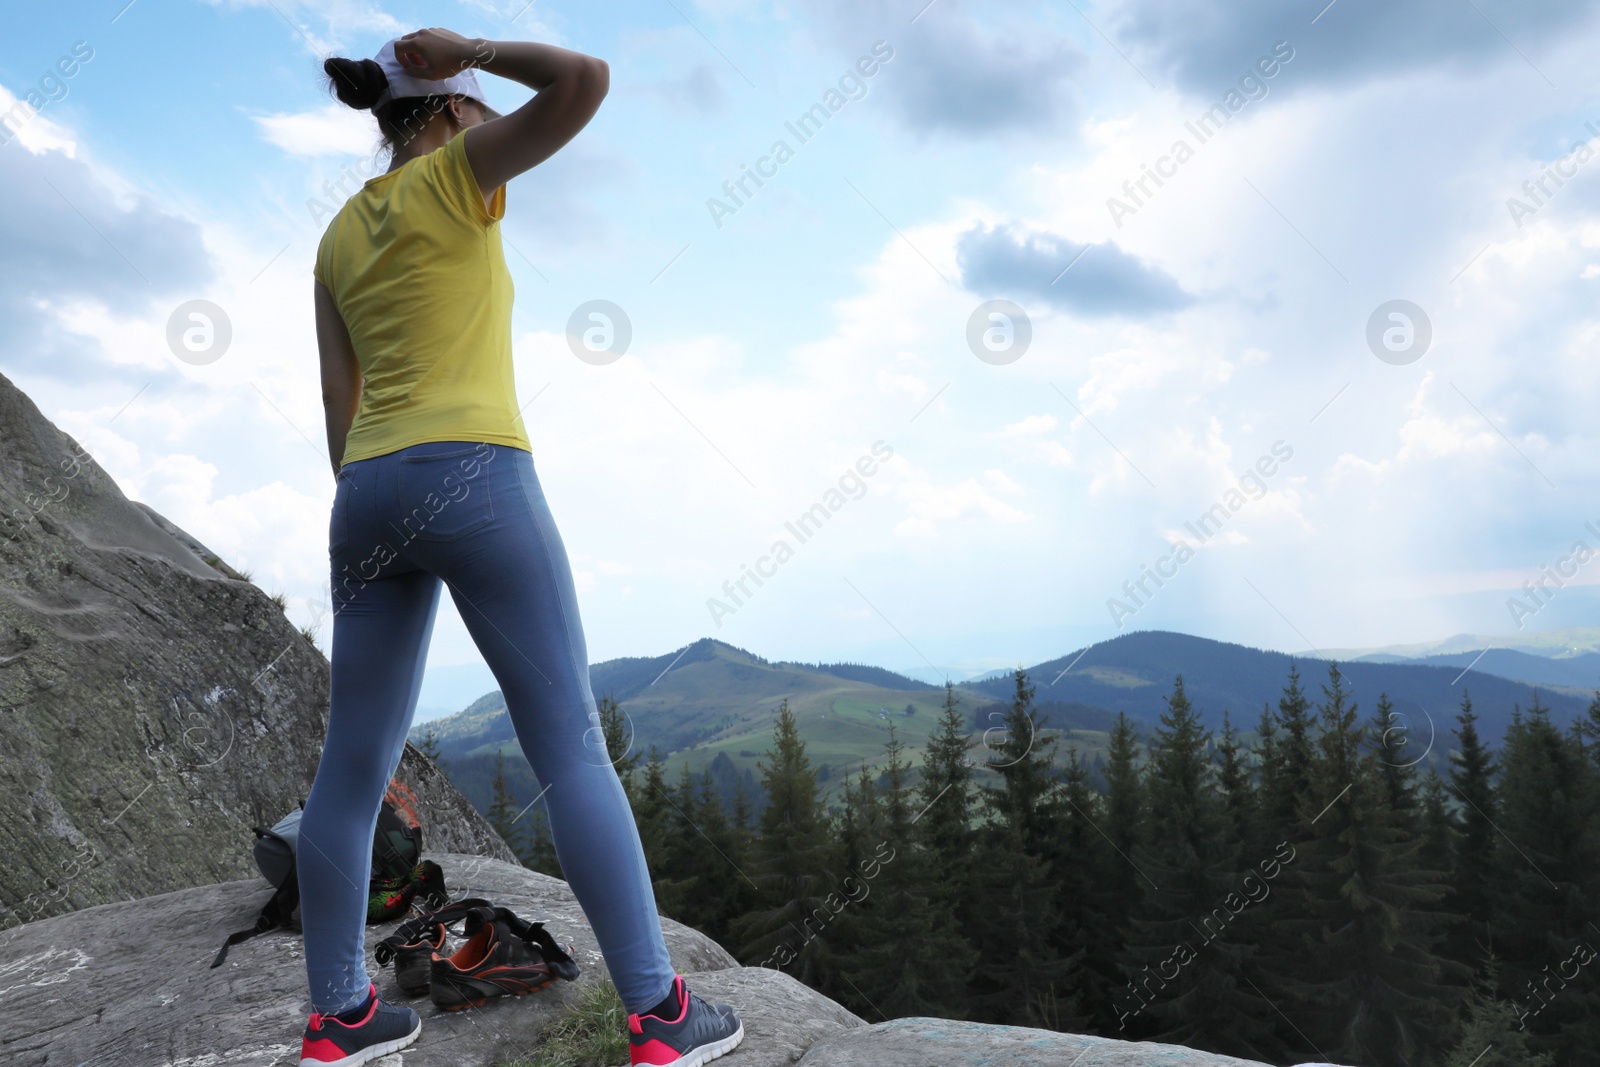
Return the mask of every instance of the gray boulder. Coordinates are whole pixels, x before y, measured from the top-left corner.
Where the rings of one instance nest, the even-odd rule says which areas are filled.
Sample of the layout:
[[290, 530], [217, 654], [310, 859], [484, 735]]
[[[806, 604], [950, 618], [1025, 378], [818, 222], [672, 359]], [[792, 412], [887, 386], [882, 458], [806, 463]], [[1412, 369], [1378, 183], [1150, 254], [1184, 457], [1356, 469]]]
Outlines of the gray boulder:
[[746, 1035], [743, 1044], [724, 1060], [729, 1067], [789, 1067], [819, 1040], [863, 1028], [866, 1022], [840, 1005], [780, 971], [763, 967], [735, 967], [695, 976], [689, 980], [695, 991], [709, 1002], [731, 1004], [739, 1011]]
[[[235, 947], [222, 967], [212, 971], [210, 961], [227, 932], [250, 925], [271, 887], [258, 878], [184, 890], [136, 901], [103, 905], [0, 932], [0, 999], [7, 1005], [8, 1024], [0, 1033], [0, 1062], [17, 1067], [268, 1067], [295, 1062], [308, 1009], [301, 938], [289, 931], [270, 933]], [[426, 999], [407, 1001], [394, 989], [392, 972], [372, 967], [370, 949], [393, 925], [367, 927], [369, 969], [389, 998], [416, 1006], [424, 1018], [423, 1036], [411, 1050], [380, 1062], [391, 1067], [489, 1067], [528, 1055], [538, 1046], [539, 1032], [606, 972], [591, 930], [566, 883], [500, 861], [462, 854], [434, 854], [456, 894], [486, 896], [528, 918], [542, 918], [558, 941], [570, 945], [584, 972], [577, 983], [558, 982], [539, 993], [460, 1013], [439, 1013]], [[739, 967], [730, 955], [708, 937], [669, 919], [661, 922], [674, 966], [702, 996], [736, 1006], [747, 1023], [747, 1044], [729, 1061], [730, 1067], [776, 1067], [792, 1063], [817, 1039], [864, 1023], [831, 1001], [777, 971]]]
[[800, 1067], [1037, 1067], [1235, 1067], [1267, 1067], [1259, 1062], [1201, 1052], [1181, 1046], [1117, 1040], [1034, 1029], [923, 1018], [904, 1018], [835, 1034], [815, 1042], [799, 1061]]
[[[108, 475], [5, 377], [0, 375], [0, 856], [0, 929], [102, 903], [252, 876], [251, 826], [269, 825], [297, 805], [310, 789], [324, 733], [329, 689], [328, 661], [269, 597], [190, 536], [153, 511], [128, 500]], [[428, 846], [512, 858], [502, 842], [443, 776], [415, 751], [408, 752], [399, 775], [423, 824]]]

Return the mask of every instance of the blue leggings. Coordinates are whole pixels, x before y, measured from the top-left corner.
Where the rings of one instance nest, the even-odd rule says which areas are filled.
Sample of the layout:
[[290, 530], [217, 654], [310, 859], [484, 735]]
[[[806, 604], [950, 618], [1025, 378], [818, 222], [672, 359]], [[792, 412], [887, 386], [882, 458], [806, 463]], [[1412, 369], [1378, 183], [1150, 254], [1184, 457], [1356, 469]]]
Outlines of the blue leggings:
[[502, 445], [439, 441], [344, 465], [340, 473], [329, 528], [334, 609], [331, 704], [326, 741], [300, 826], [297, 858], [306, 962], [313, 1010], [333, 1014], [364, 1002], [369, 984], [364, 955], [364, 927], [372, 843], [379, 809], [414, 714], [442, 581], [500, 686], [522, 748], [541, 784], [560, 865], [593, 928], [613, 982], [629, 1012], [646, 1010], [666, 997], [674, 978], [632, 812], [606, 750], [594, 699], [570, 566], [527, 451]]

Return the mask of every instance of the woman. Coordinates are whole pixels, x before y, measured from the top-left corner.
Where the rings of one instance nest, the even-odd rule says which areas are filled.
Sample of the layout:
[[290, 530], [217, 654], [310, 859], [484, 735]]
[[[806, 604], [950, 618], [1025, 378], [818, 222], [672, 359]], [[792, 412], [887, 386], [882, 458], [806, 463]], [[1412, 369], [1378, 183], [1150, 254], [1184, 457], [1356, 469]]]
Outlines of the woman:
[[[331, 704], [327, 737], [299, 832], [298, 869], [312, 1014], [304, 1038], [301, 1067], [360, 1064], [413, 1043], [421, 1030], [416, 1012], [382, 1002], [364, 967], [364, 923], [372, 837], [383, 794], [399, 759], [415, 706], [442, 582], [499, 683], [523, 749], [542, 784], [559, 861], [592, 926], [629, 1017], [632, 1063], [694, 1067], [729, 1051], [744, 1037], [737, 1014], [692, 995], [670, 965], [632, 812], [607, 754], [588, 677], [586, 651], [569, 564], [536, 476], [513, 387], [510, 334], [512, 287], [499, 239], [507, 181], [550, 157], [586, 125], [607, 93], [609, 72], [603, 61], [540, 43], [471, 41], [444, 29], [427, 29], [390, 41], [374, 60], [329, 59], [324, 67], [341, 102], [373, 111], [393, 159], [386, 173], [367, 181], [332, 220], [317, 251], [315, 307], [329, 448], [338, 484], [329, 528], [334, 611]], [[488, 108], [473, 67], [506, 77], [537, 91], [536, 97], [503, 118]]]

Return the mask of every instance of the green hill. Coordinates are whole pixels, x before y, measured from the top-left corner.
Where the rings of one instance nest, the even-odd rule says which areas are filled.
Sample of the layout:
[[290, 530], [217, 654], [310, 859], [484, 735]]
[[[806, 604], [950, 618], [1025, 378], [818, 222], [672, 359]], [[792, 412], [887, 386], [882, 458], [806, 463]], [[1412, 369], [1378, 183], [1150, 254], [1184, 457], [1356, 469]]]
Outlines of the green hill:
[[[863, 764], [877, 767], [891, 722], [915, 765], [941, 712], [945, 691], [879, 668], [850, 664], [773, 663], [725, 643], [705, 638], [667, 656], [611, 660], [591, 667], [591, 682], [597, 696], [612, 695], [625, 714], [634, 753], [647, 753], [653, 745], [668, 757], [669, 780], [674, 782], [686, 765], [694, 775], [709, 769], [727, 797], [741, 780], [754, 799], [760, 782], [757, 764], [769, 747], [776, 710], [786, 698], [797, 718], [810, 757], [829, 795]], [[505, 752], [514, 798], [527, 804], [539, 790], [522, 758], [500, 692], [491, 692], [456, 714], [412, 728], [413, 741], [432, 731], [453, 781], [481, 807], [487, 807], [495, 754]], [[1101, 749], [1112, 716], [1101, 708], [1052, 706], [1051, 723], [1091, 756]], [[989, 717], [1002, 702], [964, 689], [958, 691], [963, 712], [978, 734], [999, 722]]]

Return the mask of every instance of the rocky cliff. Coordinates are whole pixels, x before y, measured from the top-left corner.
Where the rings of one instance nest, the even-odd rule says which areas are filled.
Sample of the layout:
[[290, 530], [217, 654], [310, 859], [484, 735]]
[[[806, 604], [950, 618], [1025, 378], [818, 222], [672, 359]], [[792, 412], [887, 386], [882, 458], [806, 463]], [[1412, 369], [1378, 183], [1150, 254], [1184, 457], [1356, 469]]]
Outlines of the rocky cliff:
[[[0, 375], [0, 857], [0, 929], [98, 904], [253, 876], [250, 827], [273, 822], [300, 802], [313, 780], [325, 724], [329, 683], [327, 659], [286, 618], [276, 603], [194, 539], [148, 508], [130, 501], [78, 443], [55, 428], [9, 380]], [[502, 841], [421, 753], [408, 749], [399, 776], [421, 818], [428, 847], [511, 859]]]

